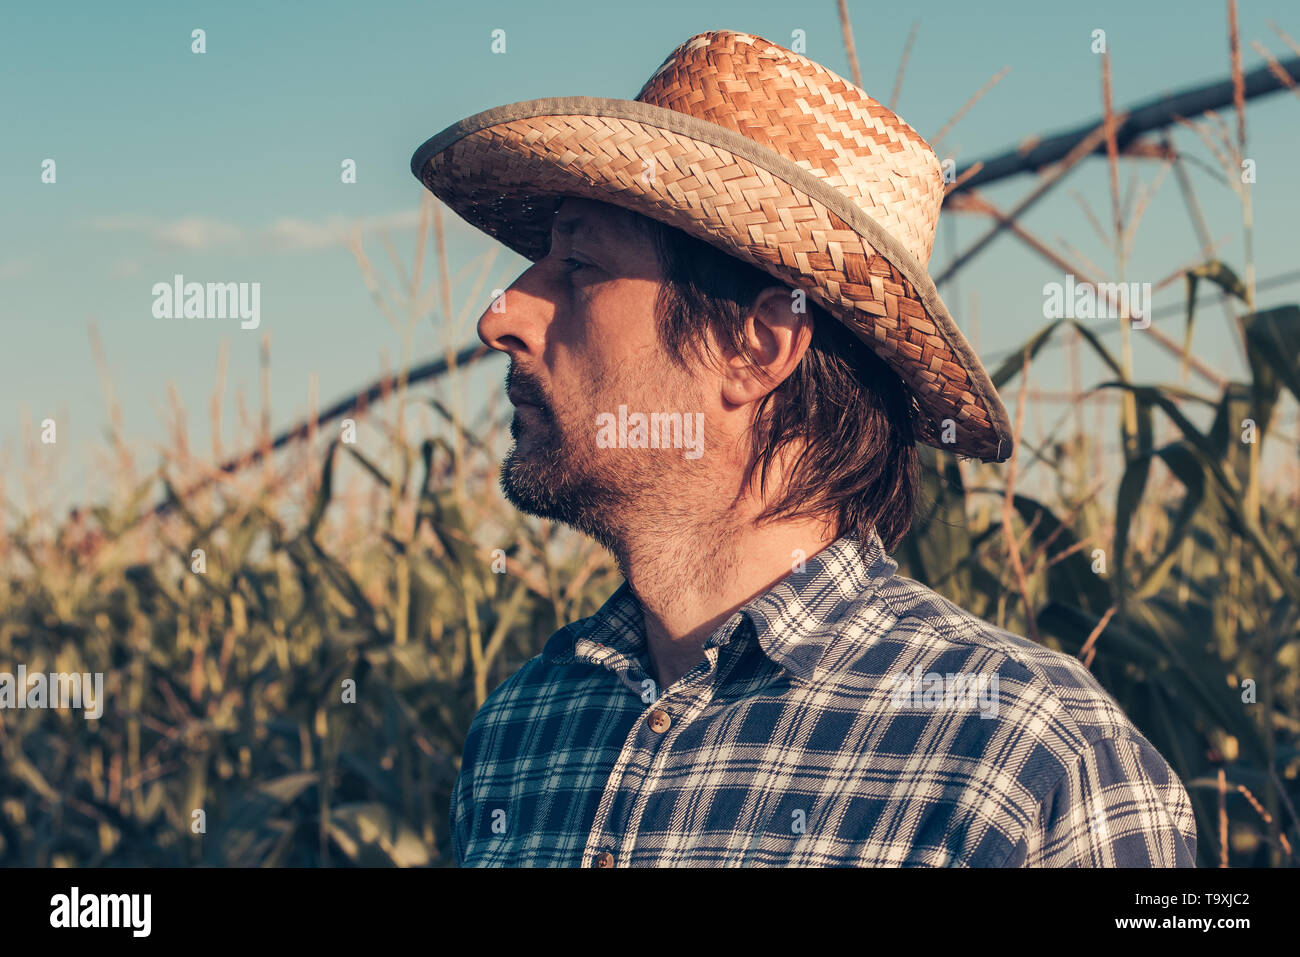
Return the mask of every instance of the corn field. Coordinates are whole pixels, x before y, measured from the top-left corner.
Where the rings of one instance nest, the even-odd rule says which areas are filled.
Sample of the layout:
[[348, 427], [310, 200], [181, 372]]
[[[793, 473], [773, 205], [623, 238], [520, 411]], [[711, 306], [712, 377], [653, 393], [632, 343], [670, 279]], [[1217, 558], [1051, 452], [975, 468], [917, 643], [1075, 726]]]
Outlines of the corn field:
[[[206, 865], [447, 864], [447, 805], [468, 723], [490, 690], [532, 656], [555, 629], [598, 608], [620, 581], [605, 552], [570, 532], [517, 515], [495, 491], [500, 430], [473, 435], [435, 398], [423, 403], [456, 437], [407, 441], [400, 426], [379, 430], [380, 454], [334, 438], [319, 456], [184, 495], [176, 490], [195, 482], [172, 462], [119, 498], [49, 528], [31, 514], [4, 537], [0, 589], [0, 670], [104, 673], [107, 709], [97, 722], [67, 710], [10, 710], [0, 722], [0, 861], [37, 865]], [[1111, 508], [1080, 480], [1090, 438], [1082, 434], [1037, 452], [1060, 477], [1060, 499], [1049, 504], [1016, 492], [1012, 471], [924, 451], [925, 507], [895, 556], [906, 573], [989, 620], [1082, 658], [1186, 782], [1197, 808], [1202, 864], [1277, 865], [1294, 860], [1300, 741], [1300, 527], [1295, 495], [1261, 494], [1253, 467], [1282, 393], [1300, 394], [1300, 309], [1292, 305], [1246, 317], [1255, 380], [1234, 384], [1214, 401], [1214, 425], [1200, 432], [1185, 418], [1169, 388], [1114, 381], [1138, 401], [1138, 446]], [[1003, 388], [1064, 323], [1047, 327], [993, 375]], [[362, 494], [344, 496], [335, 484], [343, 461], [353, 463]], [[1157, 415], [1180, 430], [1175, 442], [1152, 443]], [[144, 507], [160, 485], [172, 507], [160, 516]], [[1080, 333], [1117, 372], [1121, 365], [1081, 326]], [[1240, 422], [1258, 423], [1258, 443], [1242, 443]]]

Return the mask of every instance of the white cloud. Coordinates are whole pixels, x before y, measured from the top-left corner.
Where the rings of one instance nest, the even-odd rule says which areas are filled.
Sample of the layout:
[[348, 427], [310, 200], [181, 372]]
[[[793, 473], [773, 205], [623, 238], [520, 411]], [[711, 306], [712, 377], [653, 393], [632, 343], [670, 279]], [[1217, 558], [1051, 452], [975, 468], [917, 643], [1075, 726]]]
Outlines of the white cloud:
[[27, 274], [35, 263], [35, 259], [31, 257], [26, 257], [5, 261], [0, 261], [0, 280], [11, 280]]
[[278, 219], [267, 228], [266, 235], [274, 243], [283, 249], [312, 249], [346, 244], [350, 235], [358, 228], [363, 234], [382, 229], [395, 230], [418, 227], [419, 215], [416, 209], [357, 219], [348, 219], [336, 216], [329, 219], [313, 221], [289, 217]]
[[89, 223], [90, 228], [103, 231], [138, 233], [167, 248], [206, 249], [237, 244], [254, 249], [293, 250], [317, 249], [346, 244], [353, 231], [359, 228], [363, 234], [382, 229], [400, 230], [418, 228], [420, 212], [414, 209], [360, 218], [337, 216], [321, 219], [282, 217], [263, 227], [250, 229], [227, 222], [199, 217], [189, 217], [173, 220], [128, 216], [93, 219]]
[[128, 278], [137, 275], [141, 272], [142, 265], [138, 260], [132, 259], [118, 259], [109, 265], [107, 273], [110, 278]]
[[237, 242], [243, 237], [244, 231], [237, 226], [214, 220], [198, 218], [187, 218], [175, 221], [162, 223], [152, 230], [153, 239], [160, 245], [193, 249], [204, 249]]
[[235, 225], [201, 217], [187, 217], [175, 220], [164, 220], [156, 218], [132, 216], [95, 218], [87, 223], [91, 229], [102, 231], [136, 233], [148, 238], [160, 246], [175, 248], [202, 249], [236, 241], [243, 235], [243, 231]]

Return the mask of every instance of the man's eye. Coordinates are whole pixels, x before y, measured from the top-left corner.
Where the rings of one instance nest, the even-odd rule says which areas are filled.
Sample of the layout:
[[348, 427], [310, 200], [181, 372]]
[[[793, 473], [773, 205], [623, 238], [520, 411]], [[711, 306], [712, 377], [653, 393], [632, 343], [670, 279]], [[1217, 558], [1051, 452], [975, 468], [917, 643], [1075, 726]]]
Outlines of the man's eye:
[[562, 259], [562, 263], [567, 267], [566, 272], [571, 274], [583, 268], [588, 268], [589, 264], [570, 258]]

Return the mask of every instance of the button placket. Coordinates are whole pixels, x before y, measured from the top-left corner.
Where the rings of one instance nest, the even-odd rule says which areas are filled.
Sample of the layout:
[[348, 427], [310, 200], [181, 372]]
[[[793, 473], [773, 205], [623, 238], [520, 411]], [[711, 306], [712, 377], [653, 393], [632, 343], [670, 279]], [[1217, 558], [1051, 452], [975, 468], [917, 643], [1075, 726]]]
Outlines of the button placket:
[[[648, 771], [652, 755], [648, 754], [645, 746], [642, 720], [638, 719], [631, 724], [621, 752], [605, 784], [584, 852], [595, 855], [591, 858], [591, 867], [614, 866], [615, 858], [611, 847], [617, 847], [623, 839], [628, 812], [619, 813], [616, 820], [611, 818], [611, 813], [620, 802], [615, 799], [626, 797], [631, 802], [639, 791]], [[620, 675], [625, 685], [636, 692], [640, 701], [640, 690], [626, 675]], [[601, 860], [609, 861], [602, 865]]]
[[[650, 800], [655, 781], [659, 780], [670, 759], [667, 736], [674, 722], [682, 727], [701, 716], [707, 708], [718, 690], [716, 683], [718, 672], [718, 647], [706, 649], [708, 664], [705, 674], [685, 684], [675, 685], [671, 694], [666, 693], [659, 698], [646, 716], [645, 726], [653, 734], [654, 738], [641, 737], [641, 747], [648, 755], [642, 774], [641, 782], [623, 827], [623, 846], [625, 850], [633, 849], [640, 830], [642, 817]], [[670, 698], [673, 702], [671, 712], [661, 705]]]
[[[640, 820], [649, 796], [646, 782], [654, 778], [656, 765], [661, 765], [664, 758], [667, 735], [675, 722], [687, 722], [704, 710], [717, 690], [714, 686], [719, 664], [719, 648], [705, 649], [706, 666], [703, 674], [684, 684], [678, 682], [670, 695], [666, 692], [657, 696], [645, 716], [644, 727], [649, 730], [651, 737], [634, 728], [606, 785], [587, 845], [588, 851], [593, 853], [591, 867], [614, 867], [616, 860], [610, 841], [629, 855], [634, 848]], [[610, 814], [615, 796], [621, 792], [630, 793], [630, 806], [620, 814], [618, 821], [610, 821]], [[662, 705], [667, 699], [673, 702], [672, 711]], [[629, 684], [636, 671], [634, 667], [624, 684]]]

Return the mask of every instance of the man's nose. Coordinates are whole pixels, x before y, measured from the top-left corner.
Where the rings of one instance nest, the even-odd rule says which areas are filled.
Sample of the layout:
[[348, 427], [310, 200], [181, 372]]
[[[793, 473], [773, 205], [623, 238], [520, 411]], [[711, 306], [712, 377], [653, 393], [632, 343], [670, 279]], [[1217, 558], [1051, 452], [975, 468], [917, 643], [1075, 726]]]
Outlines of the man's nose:
[[481, 340], [489, 347], [512, 355], [519, 352], [529, 352], [539, 356], [542, 350], [545, 329], [554, 310], [553, 302], [543, 294], [536, 264], [519, 276], [514, 283], [492, 302], [478, 320], [477, 332]]

